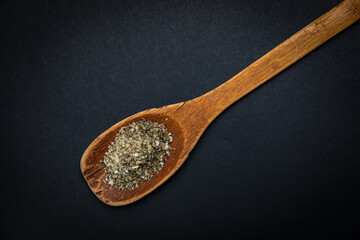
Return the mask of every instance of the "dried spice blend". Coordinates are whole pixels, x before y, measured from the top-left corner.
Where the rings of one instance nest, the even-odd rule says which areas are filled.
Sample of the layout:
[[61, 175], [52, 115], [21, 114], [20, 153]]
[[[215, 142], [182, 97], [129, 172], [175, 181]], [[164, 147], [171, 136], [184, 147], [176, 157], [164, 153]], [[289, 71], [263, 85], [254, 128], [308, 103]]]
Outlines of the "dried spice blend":
[[102, 162], [106, 175], [104, 182], [121, 190], [125, 188], [129, 189], [133, 189], [144, 181], [149, 180], [151, 181], [152, 176], [160, 170], [163, 166], [165, 161], [170, 154], [171, 147], [170, 144], [173, 140], [172, 134], [168, 131], [164, 125], [154, 121], [152, 121], [143, 119], [121, 128], [117, 134], [114, 141], [109, 144], [108, 149]]

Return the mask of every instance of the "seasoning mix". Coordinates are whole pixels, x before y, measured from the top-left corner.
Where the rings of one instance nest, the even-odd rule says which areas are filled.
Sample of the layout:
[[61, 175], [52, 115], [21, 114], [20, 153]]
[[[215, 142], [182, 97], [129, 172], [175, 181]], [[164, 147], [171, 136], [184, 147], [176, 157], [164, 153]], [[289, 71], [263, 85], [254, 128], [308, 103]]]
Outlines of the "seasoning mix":
[[154, 121], [153, 121], [143, 119], [137, 122], [134, 122], [127, 126], [121, 128], [119, 132], [117, 133], [114, 141], [109, 144], [108, 149], [103, 160], [101, 160], [106, 175], [104, 182], [121, 190], [125, 188], [130, 190], [133, 189], [143, 182], [147, 180], [151, 181], [152, 176], [162, 168], [167, 158], [170, 154], [171, 147], [170, 144], [173, 140], [172, 134], [168, 131], [164, 125]]

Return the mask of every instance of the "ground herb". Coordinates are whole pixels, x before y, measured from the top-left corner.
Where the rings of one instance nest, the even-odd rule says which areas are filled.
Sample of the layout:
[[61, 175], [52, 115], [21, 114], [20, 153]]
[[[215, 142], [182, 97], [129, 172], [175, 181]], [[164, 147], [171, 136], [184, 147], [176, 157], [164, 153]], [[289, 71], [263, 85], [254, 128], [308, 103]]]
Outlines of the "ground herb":
[[171, 147], [170, 144], [173, 140], [170, 132], [165, 128], [164, 124], [159, 124], [158, 122], [143, 119], [140, 121], [131, 123], [130, 125], [121, 128], [119, 132], [117, 133], [114, 141], [109, 144], [108, 149], [103, 160], [99, 161], [103, 163], [103, 168], [106, 172], [106, 176], [104, 182], [121, 190], [125, 188], [129, 189], [133, 189], [143, 182], [147, 180], [151, 181], [152, 176], [160, 170], [163, 166], [165, 161], [170, 154]]

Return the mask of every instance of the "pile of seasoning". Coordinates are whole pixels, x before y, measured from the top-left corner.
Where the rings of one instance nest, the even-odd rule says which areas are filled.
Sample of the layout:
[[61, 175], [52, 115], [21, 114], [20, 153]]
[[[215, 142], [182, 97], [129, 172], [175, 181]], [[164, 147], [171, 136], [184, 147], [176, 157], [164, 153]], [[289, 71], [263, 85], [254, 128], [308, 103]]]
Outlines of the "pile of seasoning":
[[102, 162], [106, 175], [104, 182], [121, 190], [125, 188], [129, 189], [133, 189], [146, 180], [151, 180], [152, 176], [160, 170], [163, 166], [165, 161], [170, 154], [171, 147], [170, 143], [174, 140], [170, 133], [163, 124], [153, 121], [143, 119], [137, 122], [134, 122], [127, 126], [121, 128], [119, 132], [117, 133], [114, 141], [109, 144], [108, 149]]

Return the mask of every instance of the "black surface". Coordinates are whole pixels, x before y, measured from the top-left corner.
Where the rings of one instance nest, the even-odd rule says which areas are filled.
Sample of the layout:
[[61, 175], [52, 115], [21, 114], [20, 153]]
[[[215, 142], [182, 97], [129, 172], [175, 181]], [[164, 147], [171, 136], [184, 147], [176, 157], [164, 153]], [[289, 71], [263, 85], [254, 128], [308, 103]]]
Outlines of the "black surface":
[[359, 239], [360, 217], [360, 149], [359, 107], [360, 99], [360, 23], [355, 24], [228, 109], [211, 124], [182, 168], [167, 182], [154, 192], [134, 204], [116, 208], [105, 205], [94, 196], [80, 173], [79, 162], [84, 150], [100, 133], [118, 121], [139, 111], [194, 98], [221, 84], [290, 36], [337, 4], [337, 0], [271, 1], [236, 1], [1, 1], [0, 6], [0, 54], [1, 157], [1, 239], [72, 239], [149, 239], [230, 238], [253, 239], [306, 239], [310, 238]]

